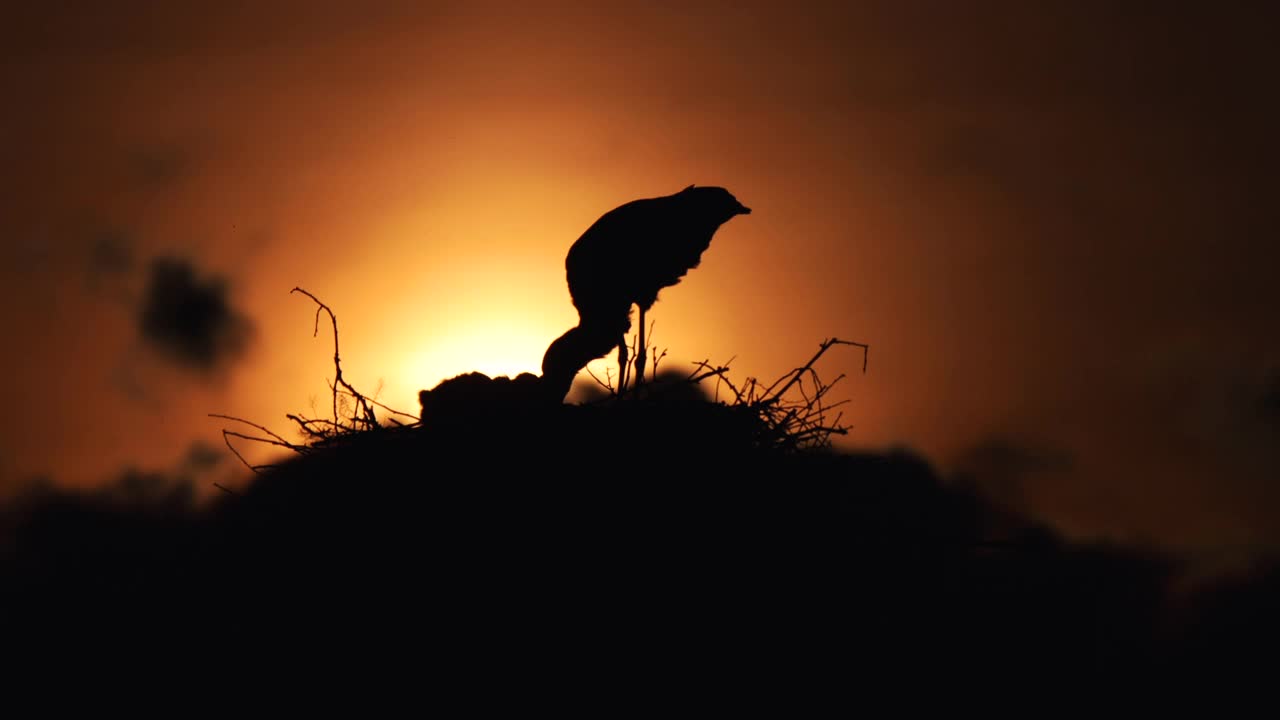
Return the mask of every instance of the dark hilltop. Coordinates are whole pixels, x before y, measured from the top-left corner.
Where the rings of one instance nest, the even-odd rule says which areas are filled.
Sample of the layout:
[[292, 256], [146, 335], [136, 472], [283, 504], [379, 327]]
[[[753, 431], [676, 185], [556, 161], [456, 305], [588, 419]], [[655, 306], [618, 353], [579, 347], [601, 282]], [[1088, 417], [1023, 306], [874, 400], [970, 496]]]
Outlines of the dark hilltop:
[[574, 405], [529, 401], [533, 377], [493, 380], [477, 373], [449, 383], [458, 402], [438, 404], [417, 424], [340, 434], [260, 473], [248, 489], [197, 508], [185, 494], [42, 491], [9, 506], [4, 515], [5, 636], [41, 643], [64, 635], [175, 642], [186, 649], [275, 638], [288, 653], [321, 644], [331, 653], [353, 652], [394, 639], [459, 666], [530, 675], [554, 672], [620, 672], [661, 658], [671, 668], [820, 666], [826, 674], [865, 664], [907, 673], [981, 671], [1049, 676], [1074, 672], [1167, 672], [1213, 666], [1204, 652], [1276, 635], [1262, 596], [1276, 598], [1273, 579], [1171, 603], [1176, 560], [1119, 548], [1072, 546], [1047, 529], [991, 506], [959, 479], [944, 481], [926, 461], [908, 451], [849, 453], [791, 447], [756, 407], [713, 402], [684, 379], [650, 383], [645, 393]]

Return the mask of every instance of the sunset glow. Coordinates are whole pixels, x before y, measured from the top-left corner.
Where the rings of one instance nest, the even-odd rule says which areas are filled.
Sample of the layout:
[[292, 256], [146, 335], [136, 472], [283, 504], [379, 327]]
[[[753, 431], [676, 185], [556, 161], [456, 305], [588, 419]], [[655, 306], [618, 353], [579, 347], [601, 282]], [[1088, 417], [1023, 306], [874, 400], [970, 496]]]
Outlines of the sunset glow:
[[[847, 448], [909, 446], [946, 471], [964, 466], [993, 445], [1068, 463], [978, 469], [993, 496], [1076, 534], [1280, 545], [1275, 470], [1270, 384], [1280, 363], [1274, 332], [1273, 235], [1273, 115], [1256, 106], [1267, 23], [1161, 14], [1117, 10], [1102, 21], [1081, 3], [929, 4], [823, 3], [387, 3], [354, 10], [349, 3], [160, 4], [129, 1], [58, 12], [34, 4], [6, 21], [4, 164], [4, 326], [12, 424], [0, 438], [0, 479], [14, 487], [36, 476], [87, 487], [127, 466], [171, 468], [193, 442], [221, 443], [213, 411], [275, 425], [325, 392], [334, 369], [327, 324], [313, 337], [314, 306], [288, 291], [305, 287], [338, 313], [346, 377], [402, 411], [417, 412], [416, 393], [458, 373], [536, 374], [547, 345], [577, 321], [563, 274], [566, 250], [599, 215], [629, 200], [673, 193], [692, 183], [725, 186], [754, 212], [727, 224], [682, 284], [664, 291], [650, 316], [668, 368], [733, 359], [735, 377], [774, 378], [805, 361], [826, 336], [871, 344], [867, 375], [859, 352], [832, 356], [823, 377], [845, 374]], [[174, 258], [196, 278], [225, 285], [222, 301], [253, 328], [253, 341], [190, 367], [173, 363], [174, 337], [149, 337], [138, 328], [152, 261]], [[1206, 37], [1233, 39], [1211, 51]]]
[[440, 381], [467, 372], [477, 371], [493, 376], [503, 375], [513, 377], [522, 372], [541, 374], [540, 363], [548, 334], [545, 330], [489, 318], [487, 322], [464, 323], [455, 328], [445, 328], [435, 335], [430, 345], [408, 349], [400, 357], [404, 359], [399, 377], [419, 377], [424, 388], [431, 388]]

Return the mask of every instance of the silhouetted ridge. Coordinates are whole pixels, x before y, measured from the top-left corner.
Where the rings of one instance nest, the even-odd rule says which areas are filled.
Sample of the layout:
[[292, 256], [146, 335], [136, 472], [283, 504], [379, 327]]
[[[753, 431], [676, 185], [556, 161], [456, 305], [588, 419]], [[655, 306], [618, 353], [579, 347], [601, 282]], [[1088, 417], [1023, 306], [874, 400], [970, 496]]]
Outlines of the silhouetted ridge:
[[[1161, 591], [1169, 570], [1160, 561], [1127, 552], [1073, 548], [1031, 523], [1022, 535], [987, 536], [993, 511], [975, 495], [943, 485], [928, 463], [909, 453], [783, 452], [759, 439], [761, 419], [744, 408], [706, 402], [686, 386], [654, 384], [646, 393], [579, 406], [517, 400], [538, 384], [529, 378], [491, 379], [477, 373], [447, 381], [429, 394], [422, 425], [355, 433], [265, 472], [247, 489], [199, 512], [186, 506], [137, 506], [53, 492], [7, 518], [6, 536], [22, 540], [2, 560], [7, 593], [6, 633], [49, 633], [99, 622], [133, 636], [183, 629], [211, 644], [250, 634], [302, 639], [321, 631], [327, 645], [351, 647], [389, 636], [454, 662], [484, 663], [495, 651], [525, 659], [524, 672], [536, 673], [544, 651], [590, 660], [577, 671], [643, 667], [655, 653], [673, 667], [698, 656], [697, 665], [768, 667], [801, 657], [942, 673], [978, 662], [985, 672], [1065, 672], [1084, 667], [1130, 672], [1159, 666]], [[90, 615], [74, 612], [83, 598], [93, 598]]]

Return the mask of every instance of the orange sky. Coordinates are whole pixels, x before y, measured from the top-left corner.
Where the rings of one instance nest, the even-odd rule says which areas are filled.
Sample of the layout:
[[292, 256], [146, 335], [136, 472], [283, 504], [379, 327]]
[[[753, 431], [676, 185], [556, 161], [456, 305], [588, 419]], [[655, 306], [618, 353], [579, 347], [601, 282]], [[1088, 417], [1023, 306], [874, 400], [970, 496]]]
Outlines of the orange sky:
[[[306, 287], [339, 313], [346, 379], [411, 412], [419, 389], [463, 371], [536, 371], [546, 344], [577, 321], [563, 279], [563, 253], [598, 215], [630, 199], [668, 194], [692, 183], [724, 186], [755, 211], [726, 225], [685, 283], [665, 291], [651, 316], [669, 364], [733, 358], [736, 374], [771, 378], [808, 358], [824, 336], [871, 343], [869, 374], [856, 350], [831, 357], [826, 373], [846, 372], [851, 446], [914, 446], [943, 469], [966, 465], [1002, 500], [1045, 516], [1072, 532], [1213, 548], [1276, 544], [1280, 350], [1273, 328], [1275, 114], [1256, 96], [1272, 53], [1258, 18], [1082, 9], [1075, 3], [984, 2], [940, 11], [936, 3], [634, 3], [407, 3], [354, 10], [350, 3], [121, 3], [78, 10], [21, 9], [0, 33], [3, 44], [3, 280], [9, 408], [0, 438], [0, 479], [13, 486], [36, 474], [79, 485], [104, 481], [128, 466], [171, 468], [195, 440], [220, 443], [218, 411], [288, 429], [283, 416], [327, 401], [329, 337], [311, 338], [312, 306], [288, 289]], [[209, 379], [161, 360], [137, 336], [136, 309], [150, 257], [175, 254], [230, 282], [230, 300], [256, 327], [248, 353]], [[93, 253], [106, 236], [133, 261], [108, 268]]]

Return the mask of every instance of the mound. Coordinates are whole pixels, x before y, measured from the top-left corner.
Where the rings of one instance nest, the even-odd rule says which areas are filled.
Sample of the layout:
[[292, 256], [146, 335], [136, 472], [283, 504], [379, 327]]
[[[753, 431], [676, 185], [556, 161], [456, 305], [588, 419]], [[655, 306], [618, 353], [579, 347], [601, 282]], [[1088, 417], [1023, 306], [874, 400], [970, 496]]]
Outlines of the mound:
[[1012, 544], [993, 546], [983, 534], [991, 512], [977, 498], [945, 486], [927, 464], [911, 454], [795, 453], [761, 441], [761, 418], [734, 407], [657, 393], [648, 397], [589, 406], [529, 404], [502, 414], [441, 415], [414, 426], [352, 434], [264, 473], [241, 496], [226, 496], [209, 509], [126, 507], [50, 496], [31, 504], [13, 524], [19, 542], [3, 570], [13, 589], [7, 631], [40, 633], [127, 628], [131, 638], [189, 632], [211, 643], [285, 637], [296, 646], [363, 647], [392, 639], [462, 663], [517, 662], [527, 669], [562, 660], [579, 669], [606, 661], [615, 671], [660, 654], [669, 663], [766, 663], [815, 653], [910, 670], [960, 668], [976, 658], [1013, 671], [1032, 656], [1040, 667], [1121, 666], [1150, 661], [1161, 568], [1146, 559], [1114, 553], [1098, 556], [1071, 550], [1032, 526]]

